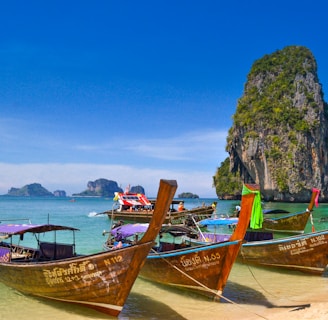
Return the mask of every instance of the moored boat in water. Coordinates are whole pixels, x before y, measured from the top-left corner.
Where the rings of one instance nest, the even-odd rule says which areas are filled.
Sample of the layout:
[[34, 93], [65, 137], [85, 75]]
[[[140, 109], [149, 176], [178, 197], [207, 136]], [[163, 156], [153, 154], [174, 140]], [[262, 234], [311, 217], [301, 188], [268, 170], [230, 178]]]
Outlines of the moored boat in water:
[[227, 241], [209, 244], [204, 244], [194, 247], [188, 246], [184, 243], [173, 243], [166, 241], [164, 232], [171, 232], [182, 235], [185, 227], [180, 227], [174, 226], [168, 227], [166, 231], [162, 229], [159, 241], [148, 256], [145, 263], [140, 272], [140, 277], [161, 284], [191, 291], [216, 299], [220, 298], [238, 253], [248, 227], [256, 194], [258, 194], [258, 187], [249, 185], [249, 193], [243, 195], [242, 200], [242, 207], [238, 224]]
[[[247, 232], [239, 253], [236, 261], [248, 265], [254, 265], [258, 266], [297, 271], [317, 275], [322, 275], [327, 274], [328, 258], [328, 230], [322, 230], [317, 232], [313, 232], [278, 238], [274, 238], [273, 232]], [[188, 244], [196, 246], [206, 243], [217, 243], [225, 241], [229, 238], [229, 234], [203, 232], [196, 237], [191, 237], [185, 236], [184, 241]]]
[[316, 203], [317, 206], [320, 190], [313, 188], [310, 202], [305, 210], [301, 212], [295, 213], [289, 213], [278, 217], [264, 218], [262, 226], [263, 230], [270, 231], [288, 233], [292, 234], [293, 233], [303, 233], [310, 217], [312, 220], [312, 214], [313, 208]]
[[256, 238], [258, 239], [262, 238], [266, 240], [250, 241], [243, 244], [238, 257], [238, 261], [248, 264], [251, 264], [266, 267], [273, 267], [299, 271], [312, 274], [321, 275], [325, 274], [327, 272], [328, 260], [328, 230], [321, 230], [323, 231], [314, 232], [298, 235], [274, 239], [272, 234], [268, 233], [264, 234], [259, 233]]
[[[281, 234], [261, 229], [254, 231], [248, 231], [245, 236], [244, 242], [241, 247], [237, 260], [239, 262], [266, 267], [272, 267], [289, 270], [294, 270], [317, 275], [323, 275], [327, 273], [328, 257], [328, 230], [315, 231], [313, 227], [313, 232], [290, 236], [281, 236]], [[203, 232], [196, 238], [187, 238], [184, 240], [193, 245], [198, 245], [206, 242], [213, 243], [221, 241], [229, 235], [210, 232]], [[308, 211], [312, 210], [313, 204], [315, 203], [320, 191], [315, 189], [312, 194], [310, 205], [308, 207]]]
[[[271, 213], [275, 215], [271, 217], [264, 217], [262, 224], [262, 231], [269, 231], [292, 234], [299, 234], [303, 233], [308, 221], [312, 214], [313, 208], [315, 204], [318, 200], [320, 190], [313, 188], [310, 202], [307, 208], [303, 211], [295, 213], [287, 213], [282, 210], [272, 210], [264, 212], [267, 215]], [[237, 217], [210, 217], [212, 218], [205, 219], [198, 222], [199, 225], [204, 226], [227, 225], [235, 225], [238, 219]], [[280, 212], [282, 215], [277, 216]]]
[[[177, 187], [176, 181], [161, 180], [158, 195], [157, 201], [149, 227], [142, 238], [133, 245], [123, 248], [87, 255], [80, 255], [75, 252], [75, 236], [72, 243], [63, 243], [56, 240], [58, 232], [68, 231], [73, 233], [78, 230], [70, 227], [48, 224], [0, 224], [0, 232], [2, 239], [0, 246], [0, 281], [6, 285], [26, 294], [59, 301], [82, 305], [116, 317], [122, 309], [132, 287], [162, 225]], [[33, 248], [20, 245], [29, 233], [36, 236], [37, 246]], [[55, 233], [55, 241], [44, 241], [39, 236], [51, 232]], [[13, 242], [17, 238], [17, 243]]]
[[[153, 214], [153, 210], [157, 200], [149, 200], [144, 194], [138, 193], [130, 193], [116, 192], [115, 194], [114, 201], [117, 201], [118, 207], [111, 210], [106, 211], [100, 214], [107, 214], [111, 220], [119, 220], [137, 223], [148, 223], [151, 219]], [[164, 222], [166, 224], [182, 224], [189, 221], [188, 219], [192, 217], [197, 221], [211, 216], [214, 211], [212, 205], [204, 205], [189, 209], [184, 208], [183, 210], [179, 211], [173, 206], [181, 203], [181, 200], [172, 200], [169, 210], [167, 212]]]

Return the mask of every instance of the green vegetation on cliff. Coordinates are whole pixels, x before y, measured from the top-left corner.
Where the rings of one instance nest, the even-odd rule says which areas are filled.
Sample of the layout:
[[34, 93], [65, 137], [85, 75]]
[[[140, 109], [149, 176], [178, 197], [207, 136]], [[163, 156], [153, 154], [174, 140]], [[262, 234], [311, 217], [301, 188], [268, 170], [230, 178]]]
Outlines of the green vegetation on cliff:
[[[254, 63], [248, 76], [243, 97], [239, 99], [236, 113], [233, 118], [236, 126], [241, 126], [246, 127], [249, 135], [258, 136], [258, 130], [257, 129], [259, 124], [265, 122], [267, 129], [274, 129], [276, 125], [290, 131], [291, 143], [295, 143], [295, 136], [297, 132], [307, 132], [318, 123], [315, 122], [311, 124], [305, 119], [305, 115], [309, 106], [313, 107], [317, 112], [319, 111], [315, 102], [313, 93], [309, 92], [307, 88], [301, 80], [309, 73], [316, 74], [317, 68], [316, 62], [310, 50], [304, 47], [289, 46], [270, 55], [266, 55]], [[300, 91], [304, 93], [307, 101], [303, 101], [301, 108], [295, 108], [295, 91]]]
[[233, 124], [228, 133], [226, 150], [229, 154], [230, 165], [225, 168], [219, 168], [214, 179], [214, 184], [218, 195], [222, 193], [234, 183], [235, 176], [226, 176], [227, 187], [222, 181], [222, 175], [220, 171], [232, 172], [240, 175], [245, 182], [261, 184], [262, 192], [270, 199], [307, 199], [309, 191], [313, 185], [318, 185], [328, 193], [325, 179], [327, 175], [328, 165], [326, 154], [328, 149], [328, 107], [323, 98], [322, 87], [318, 80], [316, 59], [308, 48], [301, 46], [289, 46], [255, 61], [247, 77], [243, 95], [238, 101], [236, 111], [233, 117]]
[[213, 176], [213, 183], [216, 189], [216, 193], [219, 198], [223, 198], [228, 195], [234, 195], [241, 194], [242, 188], [243, 183], [241, 177], [240, 179], [240, 175], [233, 173], [230, 172], [230, 163], [229, 158], [226, 158], [217, 169], [215, 176]]

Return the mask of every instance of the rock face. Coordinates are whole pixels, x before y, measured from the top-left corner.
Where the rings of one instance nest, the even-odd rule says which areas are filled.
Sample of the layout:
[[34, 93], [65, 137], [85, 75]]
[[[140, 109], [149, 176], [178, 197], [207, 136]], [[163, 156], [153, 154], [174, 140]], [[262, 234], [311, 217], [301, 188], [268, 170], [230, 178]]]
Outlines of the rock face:
[[[119, 187], [116, 181], [109, 180], [102, 178], [101, 178], [94, 181], [90, 181], [86, 184], [88, 189], [78, 194], [73, 194], [73, 196], [89, 196], [110, 197], [114, 197], [114, 193], [117, 192], [123, 192], [123, 189]], [[129, 192], [134, 193], [145, 193], [144, 189], [142, 186], [138, 185], [139, 186], [133, 186], [129, 188]]]
[[66, 192], [63, 190], [55, 190], [53, 193], [55, 197], [66, 197]]
[[185, 193], [178, 194], [178, 198], [191, 199], [196, 199], [200, 197], [196, 194], [194, 194], [190, 192], [183, 192]]
[[135, 186], [132, 186], [130, 190], [131, 193], [136, 193], [145, 194], [145, 191], [143, 187], [139, 185]]
[[230, 161], [230, 171], [239, 172], [245, 182], [260, 184], [262, 194], [266, 200], [305, 202], [309, 201], [313, 186], [321, 190], [321, 200], [328, 201], [327, 183], [328, 179], [328, 116], [328, 105], [324, 102], [322, 89], [318, 79], [316, 62], [311, 52], [306, 47], [290, 46], [262, 58], [255, 62], [248, 76], [243, 95], [239, 100], [232, 127], [229, 131], [226, 149], [229, 153]]
[[124, 191], [120, 188], [119, 189], [117, 182], [114, 181], [101, 178], [94, 181], [89, 181], [87, 184], [87, 190], [77, 194], [73, 194], [72, 196], [97, 196], [112, 197], [114, 196], [114, 192], [120, 192]]

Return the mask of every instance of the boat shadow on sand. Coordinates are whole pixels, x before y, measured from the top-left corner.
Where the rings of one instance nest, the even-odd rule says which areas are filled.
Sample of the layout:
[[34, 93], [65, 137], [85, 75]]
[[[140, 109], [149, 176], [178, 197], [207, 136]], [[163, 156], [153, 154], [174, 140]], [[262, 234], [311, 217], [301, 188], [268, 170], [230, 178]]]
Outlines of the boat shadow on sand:
[[[144, 282], [148, 282], [155, 287], [177, 294], [181, 297], [190, 298], [194, 299], [198, 301], [202, 301], [211, 303], [239, 305], [242, 306], [260, 306], [268, 308], [289, 308], [294, 310], [307, 308], [311, 306], [311, 304], [299, 304], [295, 302], [287, 303], [283, 305], [279, 305], [271, 302], [267, 298], [262, 292], [248, 286], [244, 285], [228, 280], [227, 284], [221, 297], [219, 302], [215, 302], [209, 298], [190, 291], [178, 289], [173, 287], [167, 288], [167, 286], [159, 283], [154, 283], [148, 280], [143, 279]], [[149, 311], [146, 312], [147, 316], [155, 315], [155, 318], [149, 317], [154, 319], [161, 314], [165, 314], [166, 312], [167, 305], [159, 302], [160, 301], [148, 298], [152, 303], [157, 302], [159, 308], [165, 308], [163, 309], [157, 309], [157, 314], [154, 313], [153, 307], [150, 307]], [[185, 319], [177, 314], [179, 317], [176, 319]], [[176, 313], [172, 309], [172, 314]], [[279, 297], [274, 297], [275, 299], [279, 299]], [[132, 293], [130, 297], [133, 295]], [[129, 300], [128, 303], [129, 306]], [[124, 308], [123, 311], [124, 314]]]
[[272, 307], [273, 306], [261, 292], [254, 289], [250, 287], [233, 282], [229, 281], [229, 280], [219, 301], [215, 302], [212, 299], [190, 291], [184, 290], [179, 289], [174, 287], [167, 287], [166, 285], [152, 282], [146, 279], [142, 279], [142, 281], [147, 282], [152, 285], [162, 290], [166, 290], [181, 297], [190, 298], [200, 301], [208, 302], [212, 303], [232, 303], [238, 304], [251, 305], [260, 305], [268, 307]]
[[31, 299], [37, 302], [40, 301], [46, 306], [44, 312], [40, 309], [36, 319], [39, 316], [45, 318], [50, 309], [60, 310], [60, 316], [65, 318], [65, 312], [66, 316], [73, 315], [78, 317], [82, 317], [86, 319], [94, 319], [98, 320], [103, 319], [129, 320], [140, 319], [146, 320], [147, 319], [163, 319], [163, 315], [165, 315], [165, 319], [184, 320], [187, 320], [166, 304], [150, 297], [136, 292], [131, 292], [121, 312], [118, 317], [110, 316], [103, 314], [99, 312], [79, 305], [65, 304], [61, 302], [53, 301], [43, 298], [27, 296], [18, 292], [16, 294], [23, 296], [27, 299]]
[[159, 299], [150, 297], [149, 296], [134, 292], [131, 293], [126, 302], [121, 313], [118, 318], [123, 320], [144, 319], [142, 320], [150, 319], [154, 320], [159, 319], [165, 319], [184, 320], [188, 320], [180, 314], [174, 310], [168, 305], [160, 301]]
[[[61, 316], [65, 316], [65, 313], [84, 317], [90, 319], [115, 319], [119, 320], [148, 319], [162, 319], [165, 314], [165, 319], [186, 320], [186, 318], [182, 316], [165, 303], [159, 301], [160, 297], [156, 298], [132, 291], [129, 296], [124, 306], [122, 311], [118, 317], [109, 316], [79, 305], [65, 304], [61, 302], [47, 300], [47, 299], [24, 295], [18, 292], [13, 293], [31, 300], [40, 301], [47, 306], [44, 310], [45, 313], [49, 312], [48, 307], [56, 310], [60, 310]], [[232, 303], [238, 305], [249, 306], [254, 305], [263, 306], [269, 308], [287, 308], [300, 309], [310, 307], [310, 304], [300, 305], [279, 306], [272, 303], [259, 291], [247, 286], [230, 281], [226, 285], [223, 296], [219, 302], [214, 302], [210, 299], [189, 291], [180, 290], [173, 287], [168, 289], [167, 286], [152, 282], [142, 279], [156, 288], [167, 290], [180, 296], [206, 302], [224, 304]], [[39, 310], [39, 315], [42, 316], [44, 311]]]
[[[262, 306], [268, 308], [294, 308], [300, 309], [310, 307], [310, 304], [299, 304], [295, 302], [289, 304], [287, 303], [283, 305], [278, 305], [269, 301], [263, 293], [248, 286], [242, 285], [232, 281], [228, 281], [224, 291], [223, 299], [221, 299], [221, 303], [230, 303], [231, 300], [234, 304], [241, 305], [249, 305], [249, 306], [253, 305]], [[272, 297], [275, 299], [279, 299], [279, 297]]]

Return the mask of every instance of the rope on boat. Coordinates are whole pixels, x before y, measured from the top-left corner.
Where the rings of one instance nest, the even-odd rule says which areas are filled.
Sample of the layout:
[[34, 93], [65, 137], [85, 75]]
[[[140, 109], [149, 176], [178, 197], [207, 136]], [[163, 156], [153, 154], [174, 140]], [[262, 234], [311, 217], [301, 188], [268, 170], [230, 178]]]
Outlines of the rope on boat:
[[[182, 274], [187, 277], [194, 282], [206, 290], [212, 293], [222, 299], [238, 307], [256, 315], [266, 320], [270, 320], [269, 319], [259, 314], [249, 310], [228, 298], [224, 296], [215, 290], [212, 289], [206, 286], [205, 285], [189, 275], [179, 268], [171, 263], [166, 259], [163, 257], [161, 257], [165, 262]], [[153, 249], [152, 250], [154, 253], [159, 255], [157, 251]]]
[[313, 220], [312, 210], [310, 213], [310, 218], [312, 229], [311, 228], [312, 232], [315, 232], [315, 228]]
[[[242, 251], [240, 251], [241, 255], [243, 259], [243, 264], [246, 265], [253, 278], [255, 281], [263, 291], [274, 297], [278, 299], [279, 297], [277, 296], [265, 289], [257, 279], [254, 274], [249, 263], [247, 263], [247, 262], [244, 255]], [[304, 304], [302, 305], [281, 306], [274, 306], [271, 308], [306, 308], [311, 306], [311, 304]], [[298, 302], [290, 299], [288, 299], [289, 301], [296, 302]], [[292, 311], [294, 311], [293, 309]]]

